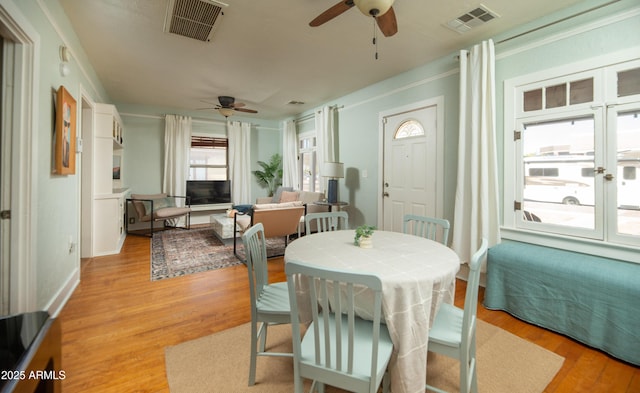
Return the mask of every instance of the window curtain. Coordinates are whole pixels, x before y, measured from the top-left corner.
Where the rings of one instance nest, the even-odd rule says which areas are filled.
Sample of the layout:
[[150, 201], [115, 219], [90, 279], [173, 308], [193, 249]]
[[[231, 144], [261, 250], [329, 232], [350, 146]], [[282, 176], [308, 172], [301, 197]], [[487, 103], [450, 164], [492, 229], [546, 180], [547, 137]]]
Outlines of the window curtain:
[[283, 174], [282, 185], [285, 187], [292, 187], [295, 189], [300, 189], [298, 167], [298, 144], [296, 126], [294, 120], [288, 120], [283, 122], [283, 126], [284, 130], [283, 135]]
[[[324, 106], [322, 109], [317, 111], [315, 115], [316, 138], [317, 150], [316, 154], [319, 168], [320, 176], [323, 177], [323, 167], [325, 162], [336, 162], [336, 147], [335, 138], [336, 124], [335, 120], [337, 108], [336, 107]], [[320, 181], [320, 192], [324, 192], [325, 188], [325, 181]]]
[[[487, 238], [490, 246], [498, 243], [500, 238], [499, 221], [499, 206], [495, 114], [495, 53], [493, 41], [489, 40], [475, 46], [469, 51], [464, 50], [460, 52], [460, 101], [457, 187], [455, 197], [455, 210], [452, 247], [460, 257], [463, 263], [468, 262], [481, 243], [483, 237]], [[486, 272], [486, 265], [481, 269]]]
[[229, 144], [229, 177], [231, 181], [231, 190], [232, 200], [235, 205], [242, 204], [251, 204], [250, 188], [251, 184], [250, 140], [251, 124], [237, 121], [229, 121], [227, 124], [227, 132]]
[[[192, 127], [192, 121], [191, 117], [174, 115], [165, 115], [164, 163], [164, 170], [162, 192], [170, 195], [181, 196], [186, 196], [186, 184], [189, 174], [189, 161]], [[171, 225], [182, 225], [183, 218], [169, 220]], [[186, 200], [182, 198], [177, 198], [176, 201], [177, 206], [184, 206]]]

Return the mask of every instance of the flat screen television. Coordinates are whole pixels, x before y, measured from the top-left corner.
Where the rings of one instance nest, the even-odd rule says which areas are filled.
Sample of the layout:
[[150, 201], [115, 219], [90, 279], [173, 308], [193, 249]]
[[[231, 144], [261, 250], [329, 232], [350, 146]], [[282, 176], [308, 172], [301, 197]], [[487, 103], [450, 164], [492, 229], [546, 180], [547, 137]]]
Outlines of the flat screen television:
[[190, 199], [191, 205], [202, 205], [228, 203], [231, 203], [231, 197], [230, 180], [203, 180], [199, 181], [187, 181], [186, 194]]

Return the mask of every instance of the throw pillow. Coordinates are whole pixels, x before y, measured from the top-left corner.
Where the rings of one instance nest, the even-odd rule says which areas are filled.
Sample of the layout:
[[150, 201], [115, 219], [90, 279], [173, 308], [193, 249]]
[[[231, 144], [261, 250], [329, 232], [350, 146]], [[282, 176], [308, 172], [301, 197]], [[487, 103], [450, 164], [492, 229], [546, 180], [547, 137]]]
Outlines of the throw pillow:
[[251, 216], [253, 212], [253, 205], [235, 205], [234, 204], [233, 209], [243, 214], [246, 214]]
[[272, 203], [279, 203], [280, 201], [281, 195], [283, 191], [293, 191], [293, 187], [285, 187], [279, 186], [274, 194], [272, 198]]
[[[174, 198], [168, 197], [165, 198], [153, 199], [153, 207], [154, 211], [158, 211], [160, 209], [170, 207], [174, 207], [176, 206], [174, 200]], [[149, 215], [151, 212], [151, 202], [147, 201], [143, 202], [145, 209], [145, 215]]]
[[280, 198], [280, 203], [293, 202], [298, 200], [299, 194], [298, 192], [284, 191], [283, 191]]
[[252, 208], [252, 205], [248, 204], [243, 204], [245, 205], [234, 205], [233, 208], [234, 209], [241, 213], [247, 214], [251, 215], [250, 214]]

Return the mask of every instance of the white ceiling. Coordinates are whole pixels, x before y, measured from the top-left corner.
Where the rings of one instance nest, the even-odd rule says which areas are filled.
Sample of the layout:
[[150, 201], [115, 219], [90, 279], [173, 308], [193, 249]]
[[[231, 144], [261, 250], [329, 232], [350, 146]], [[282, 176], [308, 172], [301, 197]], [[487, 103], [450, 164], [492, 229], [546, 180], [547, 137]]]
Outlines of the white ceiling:
[[[393, 4], [398, 24], [398, 33], [390, 38], [378, 33], [378, 60], [374, 58], [376, 50], [372, 43], [374, 31], [373, 20], [359, 12], [356, 6], [320, 27], [309, 27], [309, 22], [323, 11], [336, 4], [336, 0], [225, 0], [224, 14], [212, 41], [207, 43], [163, 32], [164, 21], [169, 0], [59, 0], [70, 20], [97, 74], [110, 97], [116, 103], [154, 106], [187, 110], [192, 110], [206, 106], [202, 101], [217, 103], [217, 96], [230, 95], [260, 113], [246, 116], [267, 119], [282, 119], [416, 67], [578, 2], [580, 0], [482, 0], [482, 4], [501, 17], [463, 34], [451, 30], [443, 24], [479, 6], [479, 1], [455, 0], [398, 0]], [[304, 101], [305, 105], [286, 104], [291, 100]]]

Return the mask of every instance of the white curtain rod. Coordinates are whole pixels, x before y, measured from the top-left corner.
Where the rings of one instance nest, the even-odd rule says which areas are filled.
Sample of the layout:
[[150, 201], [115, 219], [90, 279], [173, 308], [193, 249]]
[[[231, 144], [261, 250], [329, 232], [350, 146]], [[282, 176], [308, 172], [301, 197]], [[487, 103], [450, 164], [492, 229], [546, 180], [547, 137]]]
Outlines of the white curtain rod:
[[543, 25], [529, 30], [524, 32], [501, 40], [495, 43], [497, 45], [531, 33], [554, 25], [571, 19], [602, 8], [606, 7], [615, 3], [619, 2], [621, 0], [613, 0], [608, 2], [591, 8], [577, 13]]
[[[294, 122], [301, 122], [309, 120], [314, 117], [316, 113], [320, 113], [322, 111], [320, 110], [315, 110], [314, 112], [298, 118], [294, 119]], [[338, 104], [330, 106], [329, 107], [329, 108], [340, 109], [344, 108], [344, 105], [336, 105]]]
[[[613, 0], [608, 2], [574, 14], [546, 24], [526, 31], [507, 38], [501, 40], [496, 42], [495, 45], [501, 44], [509, 41], [523, 36], [546, 28], [568, 20], [605, 7], [611, 5], [620, 1], [621, 0]], [[453, 57], [457, 60], [459, 59], [459, 54]]]

